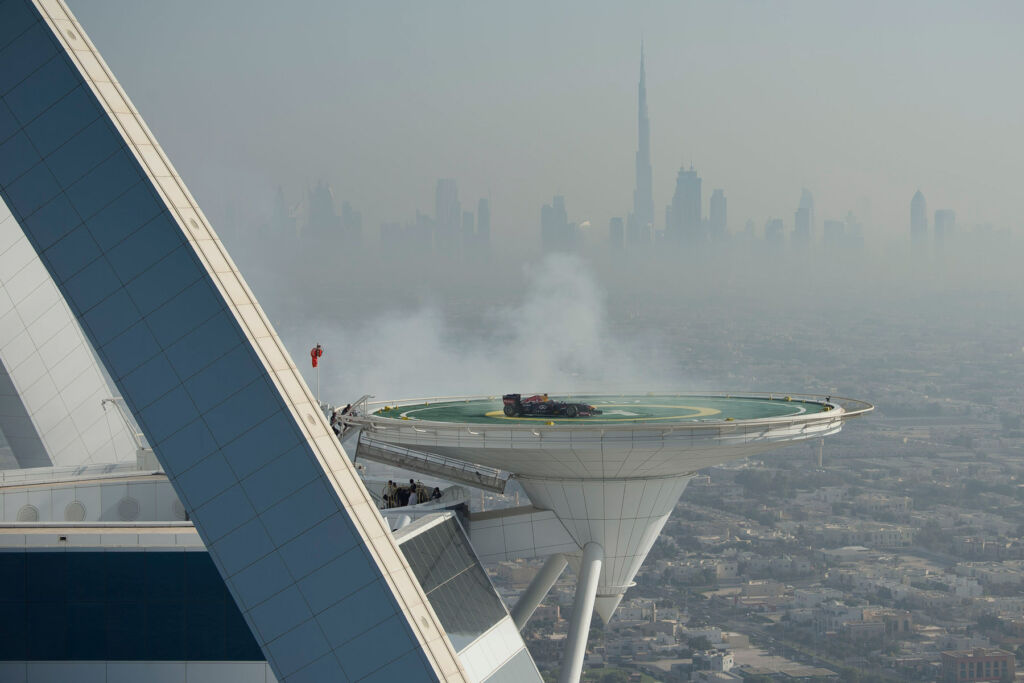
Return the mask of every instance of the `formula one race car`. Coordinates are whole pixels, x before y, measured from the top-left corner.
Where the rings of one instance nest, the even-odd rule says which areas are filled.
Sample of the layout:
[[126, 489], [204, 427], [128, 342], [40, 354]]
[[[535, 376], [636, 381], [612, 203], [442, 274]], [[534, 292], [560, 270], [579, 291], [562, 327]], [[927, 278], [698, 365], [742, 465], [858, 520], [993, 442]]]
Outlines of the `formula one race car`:
[[523, 399], [520, 394], [503, 394], [504, 414], [509, 417], [524, 416], [555, 416], [572, 418], [579, 417], [586, 417], [601, 414], [600, 410], [589, 404], [555, 401], [548, 398], [547, 394], [534, 395]]

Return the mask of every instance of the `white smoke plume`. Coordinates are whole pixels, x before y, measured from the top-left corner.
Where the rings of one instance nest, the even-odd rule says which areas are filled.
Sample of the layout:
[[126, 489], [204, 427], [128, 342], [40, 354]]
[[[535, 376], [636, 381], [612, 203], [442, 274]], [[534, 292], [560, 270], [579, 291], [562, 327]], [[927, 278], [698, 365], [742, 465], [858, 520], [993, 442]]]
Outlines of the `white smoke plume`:
[[[484, 313], [482, 328], [469, 333], [449, 327], [441, 307], [429, 306], [413, 312], [389, 312], [364, 321], [338, 321], [301, 332], [314, 335], [326, 348], [321, 377], [321, 399], [340, 405], [368, 392], [379, 399], [547, 391], [553, 393], [622, 392], [680, 388], [650, 367], [649, 358], [658, 341], [617, 338], [608, 327], [606, 297], [589, 268], [577, 256], [549, 255], [539, 265], [526, 267], [524, 295], [521, 303], [495, 307]], [[307, 363], [305, 374], [313, 387], [313, 377]]]

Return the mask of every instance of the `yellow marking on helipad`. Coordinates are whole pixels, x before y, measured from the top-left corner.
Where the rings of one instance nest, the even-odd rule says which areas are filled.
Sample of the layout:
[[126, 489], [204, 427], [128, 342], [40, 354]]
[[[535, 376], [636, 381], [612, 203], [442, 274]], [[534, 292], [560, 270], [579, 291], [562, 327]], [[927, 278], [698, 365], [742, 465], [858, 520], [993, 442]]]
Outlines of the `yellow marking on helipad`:
[[503, 410], [492, 411], [485, 413], [485, 417], [515, 421], [548, 421], [552, 418], [576, 421], [580, 419], [604, 422], [620, 421], [641, 422], [660, 420], [681, 420], [707, 417], [720, 414], [720, 410], [706, 407], [670, 405], [632, 404], [599, 404], [598, 409], [613, 408], [649, 408], [694, 411], [685, 415], [653, 416], [614, 417], [605, 417], [601, 415], [596, 415], [589, 418], [569, 418], [564, 416], [523, 417], [515, 416], [511, 417], [504, 415]]

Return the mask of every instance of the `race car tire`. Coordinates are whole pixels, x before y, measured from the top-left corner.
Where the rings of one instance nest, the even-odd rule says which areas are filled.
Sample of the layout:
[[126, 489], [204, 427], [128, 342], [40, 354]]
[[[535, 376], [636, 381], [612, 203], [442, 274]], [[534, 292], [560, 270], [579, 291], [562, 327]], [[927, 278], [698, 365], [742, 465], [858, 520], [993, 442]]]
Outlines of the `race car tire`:
[[514, 417], [517, 412], [515, 406], [511, 405], [505, 405], [503, 410], [505, 415], [509, 417]]
[[566, 406], [565, 413], [567, 417], [571, 418], [575, 418], [578, 414], [578, 410], [577, 406], [569, 404], [571, 405]]

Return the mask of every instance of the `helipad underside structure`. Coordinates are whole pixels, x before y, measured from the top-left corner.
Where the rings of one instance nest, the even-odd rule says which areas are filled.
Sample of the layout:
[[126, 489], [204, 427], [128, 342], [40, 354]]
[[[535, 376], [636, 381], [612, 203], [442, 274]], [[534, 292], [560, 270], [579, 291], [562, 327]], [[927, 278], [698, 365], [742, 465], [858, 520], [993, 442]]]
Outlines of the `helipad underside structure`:
[[[371, 407], [368, 414], [347, 421], [362, 428], [361, 442], [409, 449], [504, 470], [522, 484], [533, 506], [521, 514], [535, 517], [534, 508], [556, 516], [572, 540], [572, 551], [553, 554], [549, 571], [543, 572], [524, 600], [539, 601], [567, 561], [577, 569], [577, 595], [561, 678], [566, 682], [579, 678], [592, 608], [608, 621], [696, 470], [797, 441], [824, 437], [839, 431], [844, 420], [872, 410], [869, 404], [848, 399], [778, 394], [649, 394], [608, 396], [550, 396], [554, 400], [590, 403], [602, 411], [598, 416], [570, 418], [504, 415], [500, 397], [467, 397], [404, 400]], [[534, 547], [558, 547], [559, 540], [533, 538]], [[524, 623], [533, 607], [517, 607], [517, 622]]]

